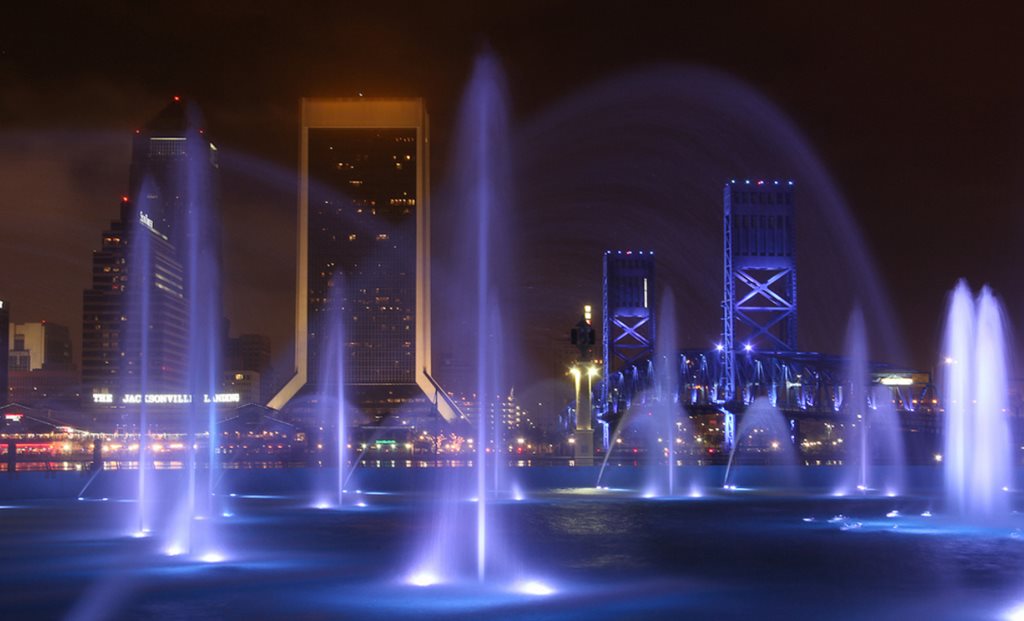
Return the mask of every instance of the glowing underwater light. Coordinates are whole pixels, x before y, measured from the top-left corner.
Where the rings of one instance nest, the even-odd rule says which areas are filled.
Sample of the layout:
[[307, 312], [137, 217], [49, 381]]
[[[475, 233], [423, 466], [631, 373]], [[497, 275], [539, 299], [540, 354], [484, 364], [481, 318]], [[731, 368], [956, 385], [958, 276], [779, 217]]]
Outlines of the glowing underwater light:
[[521, 594], [535, 596], [546, 596], [554, 594], [555, 590], [551, 587], [537, 580], [530, 580], [528, 581], [520, 582], [515, 586], [515, 590]]
[[427, 587], [441, 583], [438, 575], [432, 571], [428, 570], [422, 570], [413, 574], [407, 579], [407, 583], [413, 586], [422, 587]]
[[205, 563], [219, 563], [225, 561], [225, 556], [217, 551], [211, 551], [204, 554], [200, 557], [200, 560]]
[[172, 557], [181, 555], [185, 552], [182, 546], [178, 544], [173, 544], [165, 549], [165, 554]]
[[1003, 617], [1004, 621], [1024, 621], [1024, 604], [1021, 604], [1006, 612]]

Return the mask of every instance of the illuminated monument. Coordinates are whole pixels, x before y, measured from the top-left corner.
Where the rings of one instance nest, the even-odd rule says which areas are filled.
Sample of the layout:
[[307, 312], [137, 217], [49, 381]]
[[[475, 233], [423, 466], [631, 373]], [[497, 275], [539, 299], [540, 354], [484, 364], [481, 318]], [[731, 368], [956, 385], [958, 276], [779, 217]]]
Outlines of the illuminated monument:
[[429, 145], [428, 117], [421, 99], [360, 98], [301, 100], [300, 169], [295, 356], [295, 375], [270, 402], [270, 407], [281, 408], [298, 395], [315, 395], [320, 360], [319, 345], [327, 333], [327, 306], [332, 286], [341, 287], [342, 329], [345, 336], [344, 377], [346, 398], [368, 416], [378, 421], [391, 414], [428, 412], [436, 405], [441, 415], [450, 420], [455, 414], [431, 376], [430, 310]]

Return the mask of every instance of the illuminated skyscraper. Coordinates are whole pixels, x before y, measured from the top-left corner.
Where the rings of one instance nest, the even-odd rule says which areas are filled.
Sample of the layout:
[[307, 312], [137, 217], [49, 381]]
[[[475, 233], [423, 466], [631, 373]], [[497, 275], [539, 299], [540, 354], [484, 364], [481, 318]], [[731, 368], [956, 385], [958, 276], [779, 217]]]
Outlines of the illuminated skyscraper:
[[[128, 195], [122, 197], [119, 217], [103, 235], [101, 249], [93, 253], [92, 286], [83, 293], [82, 381], [84, 398], [88, 401], [94, 393], [138, 392], [144, 361], [149, 392], [181, 392], [185, 386], [188, 339], [187, 272], [189, 247], [188, 214], [201, 201], [213, 200], [213, 172], [217, 166], [217, 148], [205, 138], [196, 110], [176, 96], [150, 123], [136, 132], [133, 143]], [[217, 225], [202, 228], [200, 234], [220, 239]], [[148, 322], [139, 321], [144, 308], [148, 309]]]
[[148, 268], [150, 324], [147, 328], [151, 336], [148, 353], [150, 392], [179, 392], [184, 384], [187, 337], [187, 308], [185, 297], [183, 268], [173, 247], [164, 235], [155, 229], [135, 225], [143, 214], [126, 199], [121, 204], [121, 217], [103, 233], [101, 249], [93, 252], [92, 286], [83, 293], [82, 382], [84, 398], [88, 401], [94, 393], [139, 392], [137, 375], [141, 364], [140, 336], [128, 328], [141, 307], [141, 292], [131, 293], [133, 279], [137, 281], [140, 274], [133, 271], [130, 249], [133, 237], [141, 233], [148, 236], [152, 259]]
[[[213, 201], [216, 195], [216, 184], [213, 172], [218, 166], [218, 151], [214, 143], [206, 139], [202, 116], [197, 106], [175, 96], [167, 106], [141, 129], [135, 132], [129, 178], [129, 195], [136, 213], [146, 214], [151, 228], [167, 238], [184, 266], [188, 264], [188, 217], [191, 210], [198, 209], [200, 201]], [[214, 230], [208, 232], [214, 239], [212, 247], [219, 248], [220, 232], [215, 217], [211, 222]]]
[[[348, 99], [303, 99], [301, 105], [299, 226], [297, 287], [295, 375], [270, 404], [280, 409], [301, 390], [308, 395], [318, 389], [319, 349], [327, 331], [326, 320], [328, 300], [341, 304], [345, 342], [344, 379], [350, 400], [375, 419], [438, 399], [438, 391], [430, 378], [429, 179], [429, 135], [427, 114], [421, 99], [352, 98]], [[453, 415], [443, 402], [440, 407], [443, 416]]]

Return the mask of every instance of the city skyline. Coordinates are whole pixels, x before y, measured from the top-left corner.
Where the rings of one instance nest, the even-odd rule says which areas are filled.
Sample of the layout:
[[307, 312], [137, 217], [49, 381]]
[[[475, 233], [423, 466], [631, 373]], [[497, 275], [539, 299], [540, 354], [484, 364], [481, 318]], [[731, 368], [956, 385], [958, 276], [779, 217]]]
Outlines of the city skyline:
[[0, 591], [6, 616], [35, 620], [470, 619], [715, 619], [1024, 621], [1024, 417], [1022, 244], [1024, 85], [1007, 70], [1024, 52], [1024, 6], [867, 3], [619, 3], [572, 0], [369, 4], [102, 0], [91, 4], [13, 4], [0, 24], [0, 405]]
[[[6, 182], [9, 200], [36, 207], [12, 215], [22, 237], [1, 239], [19, 261], [35, 258], [40, 274], [55, 275], [45, 294], [32, 291], [31, 280], [7, 280], [16, 321], [50, 320], [76, 326], [69, 302], [85, 284], [88, 250], [100, 225], [110, 219], [109, 205], [126, 190], [123, 171], [131, 141], [125, 135], [172, 94], [193, 94], [207, 107], [210, 121], [235, 157], [224, 208], [232, 225], [226, 228], [227, 311], [241, 331], [271, 334], [277, 354], [290, 350], [291, 305], [280, 300], [294, 285], [289, 234], [277, 235], [294, 221], [297, 98], [317, 94], [423, 95], [432, 110], [435, 128], [435, 184], [444, 181], [457, 91], [483, 35], [506, 63], [518, 128], [526, 134], [561, 100], [604, 79], [668, 63], [701, 64], [733, 75], [765, 94], [806, 134], [845, 194], [898, 313], [893, 321], [908, 330], [907, 362], [931, 365], [944, 296], [957, 276], [965, 275], [977, 284], [988, 280], [1007, 300], [1011, 314], [1017, 306], [1013, 265], [975, 253], [955, 269], [945, 265], [942, 249], [955, 247], [960, 236], [985, 239], [1014, 251], [1007, 231], [983, 227], [986, 214], [999, 212], [1016, 193], [1010, 163], [1019, 157], [991, 126], [1002, 121], [1013, 135], [1017, 129], [1009, 108], [1020, 94], [986, 85], [985, 101], [1003, 101], [994, 110], [966, 109], [954, 79], [938, 80], [949, 67], [957, 76], [970, 67], [955, 60], [958, 47], [980, 43], [980, 59], [995, 59], [1009, 43], [983, 34], [994, 27], [987, 19], [967, 19], [965, 35], [931, 65], [921, 58], [934, 42], [918, 33], [915, 44], [888, 49], [895, 63], [884, 63], [844, 31], [838, 18], [822, 22], [821, 31], [835, 35], [832, 43], [804, 34], [798, 43], [820, 52], [817, 64], [770, 64], [791, 57], [797, 43], [769, 49], [756, 61], [709, 40], [714, 29], [677, 49], [635, 31], [629, 19], [613, 32], [620, 33], [583, 73], [568, 71], [579, 59], [573, 52], [543, 65], [500, 23], [506, 18], [528, 19], [537, 9], [528, 6], [516, 11], [493, 9], [473, 35], [460, 35], [451, 49], [442, 51], [415, 33], [412, 18], [372, 19], [367, 32], [396, 31], [397, 51], [378, 61], [368, 52], [340, 52], [346, 71], [308, 72], [275, 90], [261, 87], [282, 77], [273, 63], [244, 78], [244, 97], [187, 71], [195, 56], [163, 62], [167, 74], [157, 79], [103, 63], [109, 49], [98, 41], [67, 66], [59, 67], [28, 42], [13, 36], [0, 59], [0, 70], [13, 78], [15, 96], [5, 101], [1, 110], [13, 120], [0, 143], [0, 156], [8, 164], [17, 156], [22, 174]], [[545, 342], [560, 338], [579, 303], [594, 303], [599, 295], [599, 254], [588, 255], [591, 245], [578, 242], [566, 252], [575, 258], [563, 280], [540, 283], [565, 295], [544, 310], [553, 319], [537, 331]], [[607, 25], [604, 18], [587, 14], [579, 26], [560, 33], [546, 30], [537, 35], [541, 49], [553, 49], [561, 41], [594, 42], [584, 25]], [[966, 112], [996, 143], [978, 151], [977, 138], [947, 124], [940, 140], [931, 129], [953, 112]], [[753, 10], [766, 30], [803, 32], [813, 13], [772, 16]], [[890, 137], [897, 142], [888, 152], [914, 155], [898, 173], [882, 158], [864, 157]], [[417, 51], [438, 62], [444, 71], [403, 69], [402, 62]], [[320, 29], [307, 46], [291, 53], [299, 59], [333, 48]], [[697, 308], [702, 325], [680, 338], [699, 346], [716, 319]], [[979, 215], [956, 225], [943, 215], [962, 203], [971, 203]], [[936, 78], [915, 82], [916, 93], [899, 88], [900, 75], [909, 69]], [[895, 38], [910, 15], [878, 25], [882, 39]], [[715, 10], [681, 10], [675, 15], [713, 23]], [[248, 187], [243, 169], [267, 173], [264, 188]], [[182, 15], [205, 15], [211, 29], [224, 18], [183, 6]], [[829, 86], [790, 86], [807, 74], [818, 76]], [[34, 136], [31, 127], [56, 123], [68, 129]], [[39, 103], [62, 79], [63, 100]], [[927, 92], [928, 115], [907, 116]], [[943, 13], [919, 17], [939, 26], [952, 18]], [[248, 22], [267, 29], [264, 15], [246, 14]], [[711, 194], [724, 179], [710, 176], [703, 180]], [[868, 86], [854, 95], [851, 75]], [[927, 269], [909, 257], [927, 253]], [[27, 184], [45, 174], [53, 184]], [[102, 32], [105, 27], [92, 18], [84, 22]], [[209, 60], [221, 66], [228, 61], [214, 53]], [[36, 217], [62, 225], [42, 227]], [[251, 265], [260, 265], [259, 276], [247, 272]], [[732, 171], [752, 175], [776, 171]], [[580, 285], [577, 274], [592, 275]], [[953, 148], [936, 148], [944, 139]]]

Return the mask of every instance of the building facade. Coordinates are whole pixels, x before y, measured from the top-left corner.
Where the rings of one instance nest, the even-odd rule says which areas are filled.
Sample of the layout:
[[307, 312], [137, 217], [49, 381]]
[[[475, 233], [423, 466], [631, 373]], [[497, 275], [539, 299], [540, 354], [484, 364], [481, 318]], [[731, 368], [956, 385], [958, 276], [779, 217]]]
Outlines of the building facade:
[[[228, 337], [226, 344], [224, 358], [225, 391], [241, 393], [244, 402], [264, 404], [271, 399], [276, 388], [272, 363], [272, 354], [270, 338], [266, 335], [254, 334], [243, 334], [236, 337]], [[234, 389], [240, 387], [239, 391]]]
[[79, 394], [78, 376], [72, 361], [72, 339], [68, 327], [45, 321], [11, 324], [6, 334], [9, 347], [6, 358], [9, 363], [7, 401], [27, 404], [36, 404], [76, 399]]
[[206, 137], [195, 108], [177, 97], [134, 136], [128, 194], [122, 197], [119, 217], [103, 234], [101, 248], [93, 253], [92, 283], [83, 296], [82, 393], [87, 402], [99, 402], [92, 395], [140, 393], [144, 384], [149, 393], [177, 393], [185, 392], [189, 341], [188, 271], [201, 241], [214, 249], [216, 263], [219, 267], [219, 227], [197, 227], [189, 211], [213, 200], [217, 149]]
[[299, 223], [297, 284], [295, 374], [269, 404], [279, 409], [301, 392], [314, 395], [320, 388], [321, 350], [333, 328], [330, 321], [340, 321], [344, 343], [343, 376], [350, 399], [366, 415], [375, 420], [439, 402], [442, 416], [453, 417], [431, 377], [429, 239], [429, 130], [426, 110], [421, 99], [302, 99], [301, 106]]
[[71, 332], [67, 327], [44, 320], [39, 322], [9, 324], [8, 333], [10, 369], [20, 371], [30, 371], [43, 369], [54, 370], [67, 370], [73, 367]]

